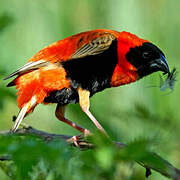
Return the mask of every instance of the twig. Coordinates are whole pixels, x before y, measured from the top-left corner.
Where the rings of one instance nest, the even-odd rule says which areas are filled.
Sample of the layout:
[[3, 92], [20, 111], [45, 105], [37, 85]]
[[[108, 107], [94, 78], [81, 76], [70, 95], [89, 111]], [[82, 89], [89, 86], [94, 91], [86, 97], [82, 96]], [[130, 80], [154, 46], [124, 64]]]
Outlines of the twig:
[[[176, 168], [171, 164], [155, 153], [152, 153], [153, 158], [156, 159], [162, 163], [166, 168], [165, 170], [158, 166], [153, 164], [148, 161], [143, 160], [145, 161], [137, 162], [146, 169], [146, 174], [147, 178], [151, 173], [151, 170], [158, 172], [164, 176], [170, 178], [174, 180], [180, 180], [180, 170]], [[23, 127], [23, 128], [17, 130], [15, 134], [22, 136], [30, 135], [34, 135], [39, 137], [40, 138], [45, 141], [51, 141], [55, 139], [59, 139], [69, 143], [70, 145], [74, 145], [72, 141], [71, 140], [72, 136], [63, 135], [57, 134], [53, 134], [38, 130], [29, 126], [24, 124]], [[82, 136], [80, 134], [79, 136], [78, 143], [80, 148], [86, 149], [93, 148], [94, 146], [94, 145], [84, 140]], [[0, 160], [3, 161], [7, 160], [11, 160], [12, 159], [8, 156], [7, 155], [3, 156], [0, 156]], [[124, 148], [126, 145], [124, 143], [118, 142], [114, 142], [119, 148]], [[0, 131], [0, 135], [7, 135], [12, 133], [9, 131]]]
[[4, 161], [11, 160], [11, 158], [9, 156], [5, 155], [4, 156], [0, 156], [0, 161]]

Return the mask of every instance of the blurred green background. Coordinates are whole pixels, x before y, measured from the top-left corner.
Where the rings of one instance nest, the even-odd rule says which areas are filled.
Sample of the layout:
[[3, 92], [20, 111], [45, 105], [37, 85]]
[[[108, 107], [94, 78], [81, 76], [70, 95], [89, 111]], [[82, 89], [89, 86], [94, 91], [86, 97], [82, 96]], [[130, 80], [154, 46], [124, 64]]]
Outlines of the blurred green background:
[[[15, 88], [8, 89], [4, 86], [8, 83], [1, 80], [6, 76], [18, 68], [26, 63], [28, 59], [45, 46], [51, 43], [82, 31], [104, 28], [120, 31], [128, 31], [137, 35], [142, 38], [147, 39], [151, 41], [162, 49], [166, 55], [170, 67], [180, 69], [180, 64], [179, 60], [180, 54], [179, 46], [180, 38], [180, 0], [171, 1], [167, 0], [153, 0], [149, 1], [141, 0], [103, 0], [99, 1], [95, 0], [45, 0], [25, 0], [0, 0], [0, 82], [0, 130], [10, 129], [12, 125], [12, 116], [17, 115], [18, 111], [15, 95], [16, 91]], [[171, 93], [161, 92], [159, 88], [160, 83], [159, 72], [130, 85], [109, 89], [97, 94], [91, 98], [91, 111], [114, 140], [125, 142], [130, 142], [140, 137], [153, 138], [155, 139], [156, 152], [171, 162], [177, 167], [180, 167], [180, 114], [179, 107], [180, 95], [179, 97], [180, 87], [178, 80], [175, 86], [175, 90]], [[74, 135], [79, 133], [70, 127], [58, 121], [55, 117], [54, 113], [56, 105], [39, 105], [32, 114], [25, 119], [25, 122], [39, 129], [50, 132], [56, 133]], [[69, 105], [66, 115], [68, 118], [81, 125], [88, 128], [92, 131], [96, 129], [92, 123], [81, 110], [78, 104]], [[154, 172], [149, 180], [160, 180], [166, 179]], [[143, 175], [144, 169], [139, 167], [138, 173]], [[0, 176], [6, 179], [6, 176], [0, 171]]]

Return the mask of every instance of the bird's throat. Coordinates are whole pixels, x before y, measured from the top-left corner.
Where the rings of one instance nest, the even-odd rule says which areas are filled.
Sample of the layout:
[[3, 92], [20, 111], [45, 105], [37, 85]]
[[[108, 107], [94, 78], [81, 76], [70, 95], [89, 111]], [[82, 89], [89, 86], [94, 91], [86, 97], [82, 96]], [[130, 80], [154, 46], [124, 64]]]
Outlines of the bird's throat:
[[133, 70], [125, 69], [121, 67], [118, 65], [116, 65], [113, 75], [111, 79], [111, 87], [115, 87], [131, 83], [132, 82], [136, 82], [134, 81], [138, 80], [138, 76], [137, 72]]

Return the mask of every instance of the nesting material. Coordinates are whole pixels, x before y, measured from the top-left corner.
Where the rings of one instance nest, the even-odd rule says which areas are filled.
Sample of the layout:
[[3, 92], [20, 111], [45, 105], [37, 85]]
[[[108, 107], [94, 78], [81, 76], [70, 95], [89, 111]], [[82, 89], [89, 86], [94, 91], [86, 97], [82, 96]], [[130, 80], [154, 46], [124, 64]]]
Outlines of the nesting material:
[[160, 91], [167, 91], [165, 90], [170, 89], [170, 91], [173, 91], [174, 90], [175, 80], [176, 82], [177, 73], [176, 68], [173, 68], [172, 71], [165, 75], [163, 76], [166, 76], [164, 80], [164, 77], [162, 76], [160, 76]]

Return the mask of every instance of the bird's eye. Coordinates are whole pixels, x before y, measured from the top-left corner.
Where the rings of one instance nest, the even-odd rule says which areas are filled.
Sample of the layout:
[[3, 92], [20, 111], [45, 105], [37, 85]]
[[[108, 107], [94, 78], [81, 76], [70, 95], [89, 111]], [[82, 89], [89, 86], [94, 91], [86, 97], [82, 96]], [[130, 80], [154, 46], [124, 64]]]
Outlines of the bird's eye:
[[145, 51], [144, 53], [143, 51], [142, 57], [145, 59], [149, 59], [151, 57], [151, 53], [147, 51]]

